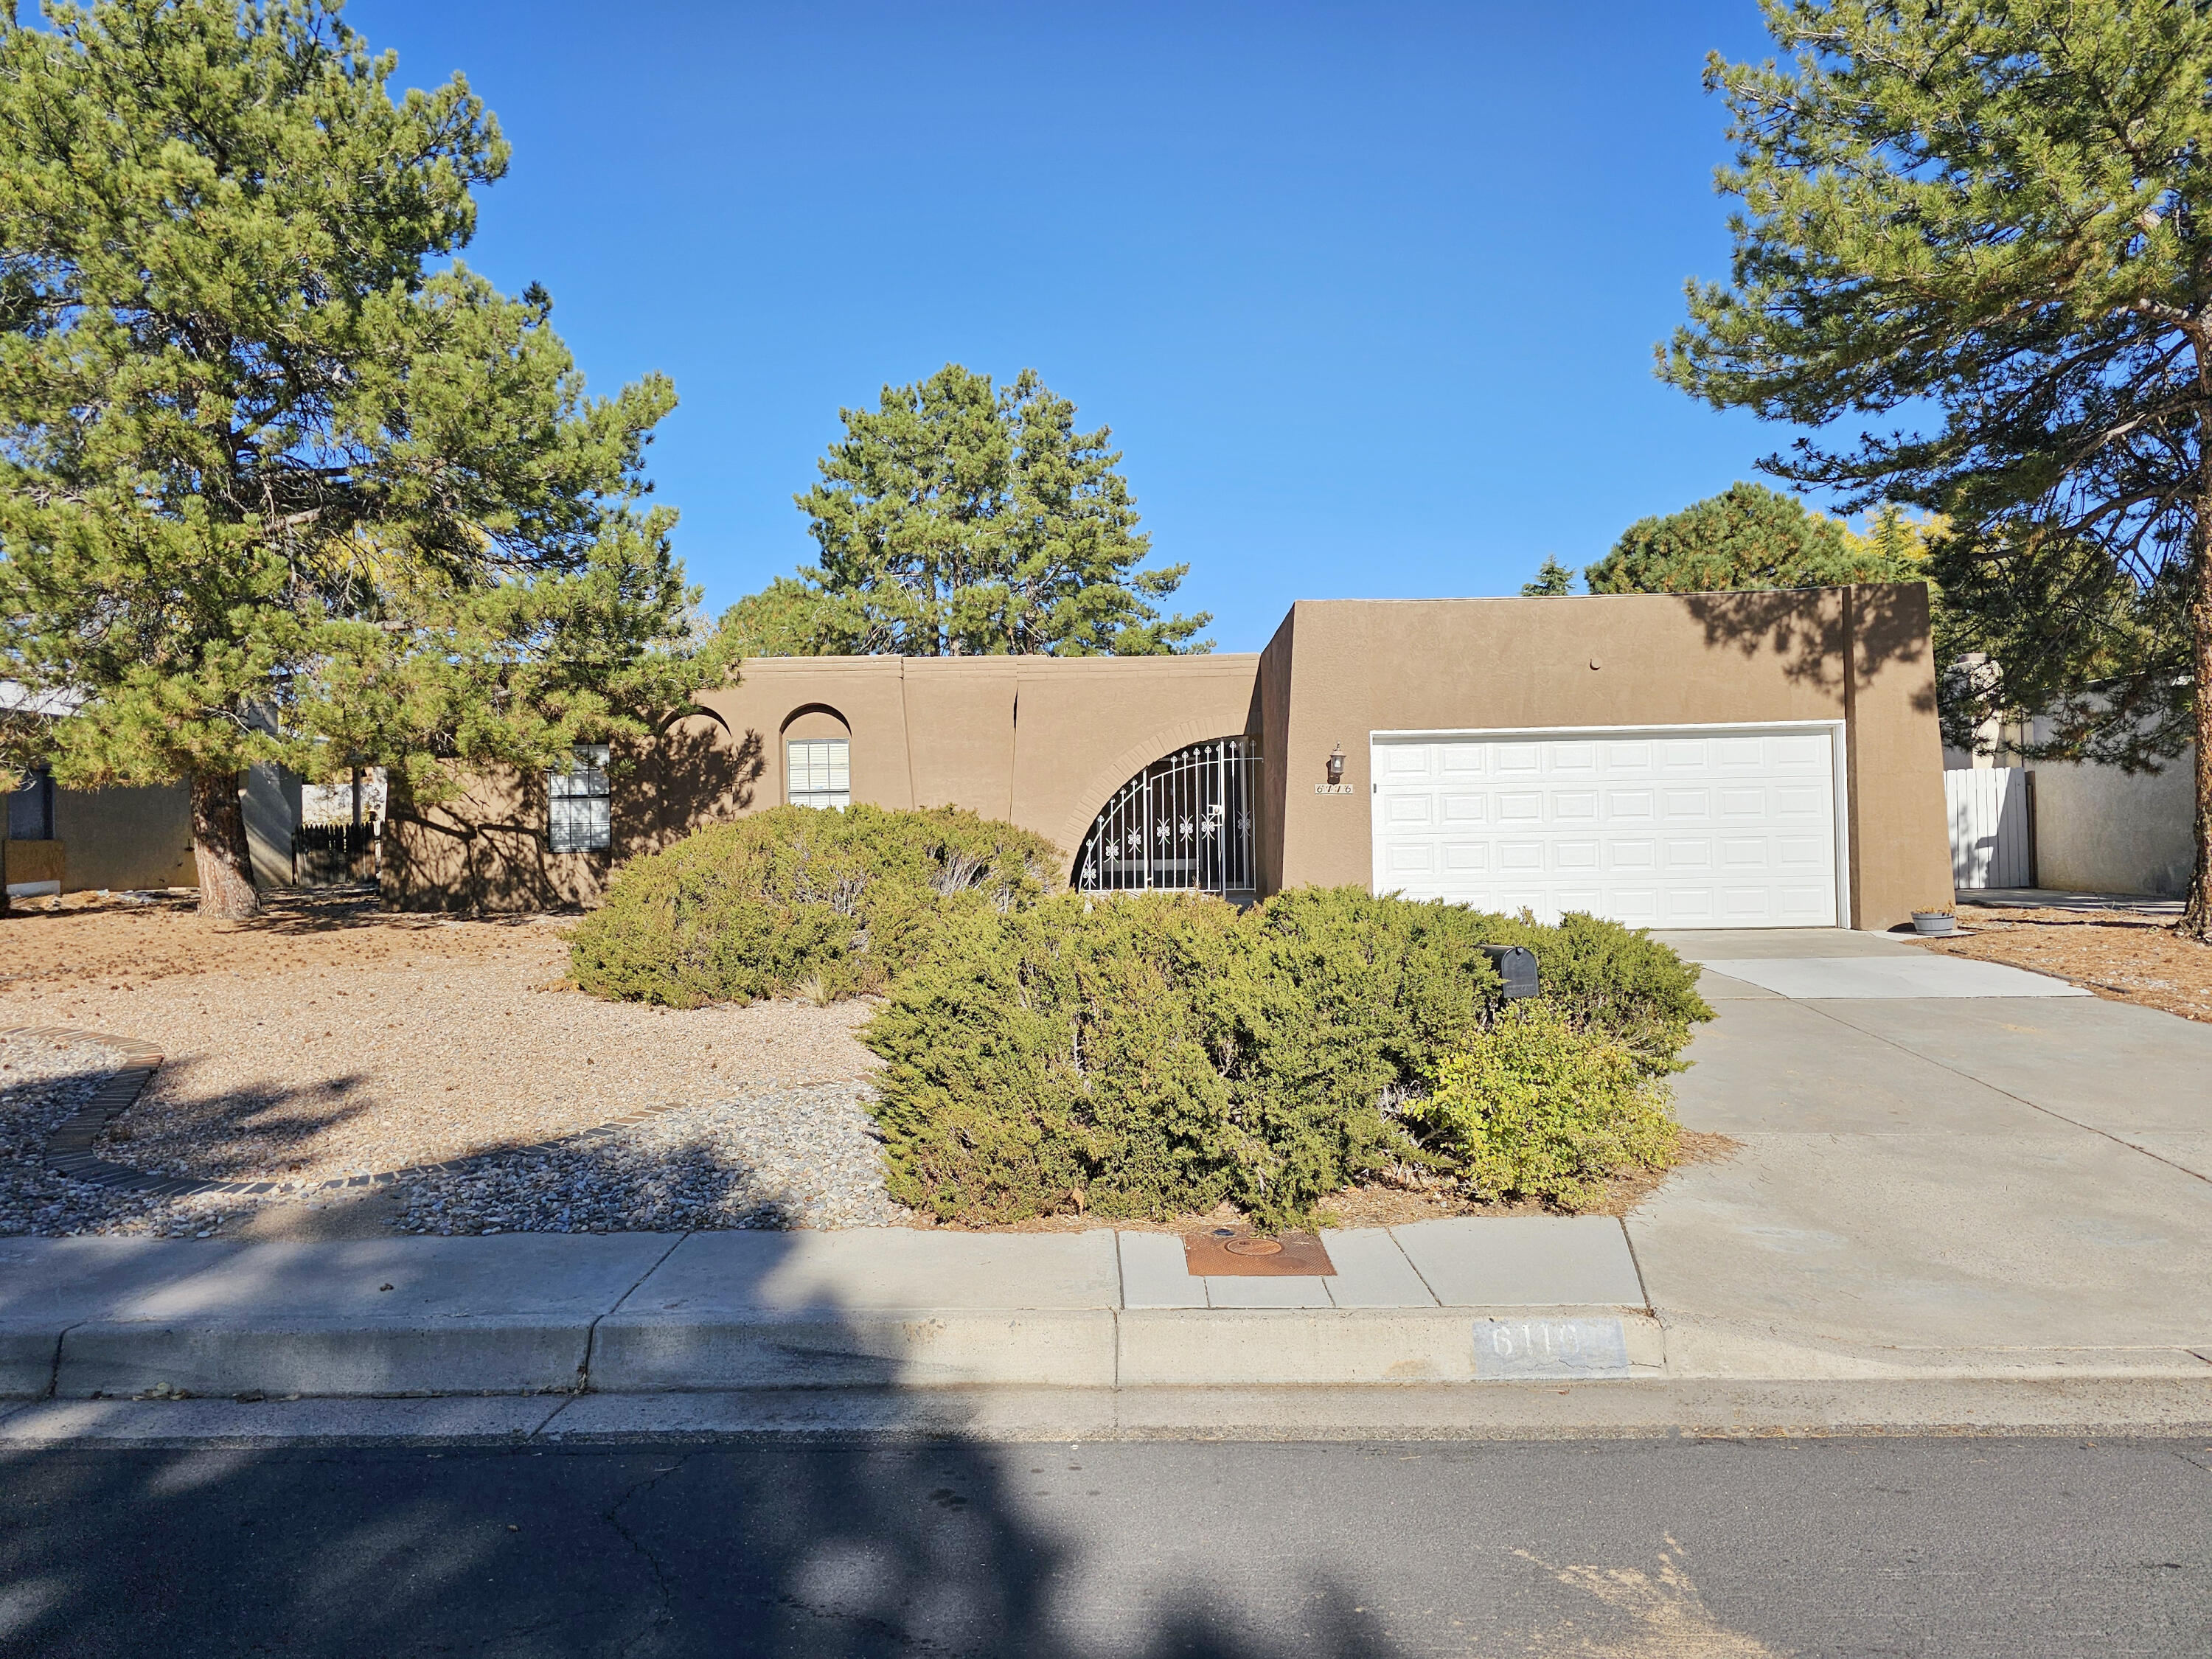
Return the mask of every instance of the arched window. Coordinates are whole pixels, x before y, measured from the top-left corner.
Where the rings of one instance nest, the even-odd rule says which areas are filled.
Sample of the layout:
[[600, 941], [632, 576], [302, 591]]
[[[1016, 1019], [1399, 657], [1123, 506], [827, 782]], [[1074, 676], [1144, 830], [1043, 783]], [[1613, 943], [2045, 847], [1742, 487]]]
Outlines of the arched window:
[[842, 810], [850, 804], [850, 728], [840, 713], [825, 706], [814, 704], [796, 711], [784, 721], [786, 801], [790, 805]]
[[1115, 792], [1095, 820], [1075, 863], [1075, 885], [1083, 891], [1168, 890], [1246, 895], [1256, 890], [1253, 833], [1259, 754], [1256, 738], [1237, 735], [1196, 743], [1153, 763]]

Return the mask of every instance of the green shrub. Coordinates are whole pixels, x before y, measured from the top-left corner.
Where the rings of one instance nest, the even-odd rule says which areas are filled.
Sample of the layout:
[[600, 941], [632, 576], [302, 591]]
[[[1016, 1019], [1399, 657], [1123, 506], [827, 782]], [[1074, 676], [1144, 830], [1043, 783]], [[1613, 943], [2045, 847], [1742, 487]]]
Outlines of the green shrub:
[[1392, 1117], [1399, 1099], [1431, 1086], [1439, 1057], [1479, 1036], [1498, 982], [1462, 910], [1342, 890], [1287, 892], [1242, 915], [1219, 901], [1159, 895], [1057, 898], [1021, 915], [963, 928], [894, 985], [889, 1004], [862, 1036], [889, 1063], [878, 1093], [894, 1197], [945, 1218], [1004, 1223], [1078, 1206], [1106, 1218], [1171, 1218], [1232, 1198], [1265, 1224], [1295, 1221], [1352, 1177], [1423, 1154]]
[[1048, 890], [1060, 861], [1056, 849], [1037, 835], [952, 808], [899, 812], [857, 805], [840, 812], [784, 805], [699, 832], [668, 849], [628, 864], [611, 886], [605, 902], [571, 933], [571, 975], [584, 989], [605, 996], [694, 1008], [712, 1002], [743, 1002], [802, 988], [826, 1000], [882, 990], [947, 927], [970, 915], [994, 915], [1034, 903]]
[[1588, 1207], [1602, 1198], [1605, 1177], [1632, 1168], [1662, 1170], [1675, 1162], [1678, 1130], [1670, 1113], [1667, 1086], [1624, 1041], [1587, 1024], [1578, 1027], [1563, 1008], [1535, 999], [1503, 1012], [1480, 1041], [1443, 1061], [1437, 1091], [1407, 1108], [1406, 1121], [1453, 1170], [1464, 1191], [1486, 1200], [1535, 1197], [1567, 1211]]
[[1467, 911], [1476, 930], [1487, 943], [1525, 945], [1537, 957], [1543, 1002], [1561, 1012], [1573, 1029], [1602, 1032], [1626, 1043], [1644, 1070], [1658, 1075], [1682, 1069], [1680, 1053], [1688, 1043], [1693, 1024], [1715, 1017], [1696, 988], [1699, 969], [1641, 931], [1579, 913], [1567, 913], [1556, 927], [1536, 923], [1524, 913], [1519, 918]]
[[1466, 910], [1448, 904], [1374, 897], [1360, 889], [1290, 889], [1249, 912], [1227, 971], [1204, 986], [1198, 1012], [1231, 1092], [1237, 1121], [1266, 1151], [1245, 1163], [1235, 1198], [1256, 1216], [1273, 1222], [1304, 1215], [1316, 1199], [1356, 1178], [1419, 1155], [1390, 1116], [1397, 1100], [1431, 1087], [1439, 1059], [1479, 1036], [1498, 990], [1498, 980]]
[[[1232, 1199], [1265, 1226], [1306, 1219], [1316, 1200], [1359, 1177], [1407, 1163], [1437, 1169], [1482, 1193], [1534, 1194], [1571, 1206], [1622, 1162], [1650, 1162], [1673, 1131], [1658, 1076], [1674, 1068], [1692, 1020], [1709, 1017], [1688, 969], [1663, 947], [1617, 926], [1577, 916], [1555, 930], [1432, 903], [1341, 890], [1292, 890], [1241, 915], [1218, 901], [1170, 895], [1061, 896], [1017, 914], [968, 915], [899, 978], [862, 1038], [887, 1061], [874, 1110], [885, 1136], [892, 1195], [943, 1219], [994, 1224], [1080, 1208], [1108, 1218], [1172, 1218]], [[1538, 951], [1547, 988], [1536, 1002], [1500, 1011], [1489, 943], [1527, 943]], [[1502, 1094], [1494, 1130], [1470, 1139], [1492, 1072], [1527, 1078], [1526, 1097]]]
[[945, 935], [939, 950], [902, 977], [862, 1038], [887, 1061], [874, 1111], [886, 1139], [889, 1188], [898, 1200], [948, 1220], [998, 1224], [1080, 1207], [1108, 1218], [1166, 1217], [1208, 1209], [1237, 1188], [1239, 1160], [1260, 1153], [1233, 1121], [1230, 1088], [1212, 1063], [1195, 1006], [1238, 950], [1241, 924], [1234, 908], [1217, 900], [1138, 894], [1092, 901], [1068, 894], [1003, 918], [973, 917]]

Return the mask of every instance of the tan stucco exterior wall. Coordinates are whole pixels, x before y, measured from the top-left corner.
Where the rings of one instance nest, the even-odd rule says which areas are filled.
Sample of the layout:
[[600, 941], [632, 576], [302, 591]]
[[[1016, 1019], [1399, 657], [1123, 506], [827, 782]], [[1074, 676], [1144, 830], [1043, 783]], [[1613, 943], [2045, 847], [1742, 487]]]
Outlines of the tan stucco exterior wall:
[[[1576, 599], [1299, 602], [1263, 656], [1261, 702], [1270, 791], [1282, 790], [1278, 845], [1261, 847], [1262, 876], [1275, 884], [1370, 884], [1373, 864], [1369, 739], [1373, 732], [1643, 726], [1839, 719], [1847, 720], [1853, 926], [1887, 928], [1950, 887], [1924, 589], [1917, 586], [1730, 594], [1599, 596]], [[1348, 793], [1316, 795], [1331, 749], [1342, 745]]]
[[850, 729], [853, 799], [891, 808], [955, 805], [1044, 834], [1071, 860], [1106, 797], [1152, 761], [1190, 742], [1253, 730], [1255, 655], [1225, 654], [1210, 657], [900, 659], [896, 658], [763, 659], [744, 664], [738, 685], [699, 696], [745, 741], [758, 740], [763, 762], [756, 805], [784, 799], [783, 738], [798, 710], [817, 708], [836, 712]]
[[1909, 921], [1912, 910], [1954, 902], [1943, 781], [1942, 748], [1936, 714], [1936, 679], [1929, 642], [1928, 589], [1917, 583], [1860, 586], [1843, 590], [1849, 640], [1847, 717], [1853, 926], [1881, 930]]
[[64, 890], [119, 890], [197, 885], [198, 877], [193, 854], [189, 793], [184, 784], [87, 790], [57, 789], [54, 799], [54, 836], [65, 850]]
[[1249, 730], [1256, 656], [1177, 658], [765, 659], [744, 663], [738, 685], [699, 695], [698, 708], [659, 742], [629, 753], [635, 769], [614, 784], [611, 849], [605, 853], [553, 854], [546, 850], [544, 781], [505, 773], [477, 779], [462, 797], [433, 808], [395, 799], [383, 844], [385, 902], [401, 908], [536, 908], [595, 903], [614, 868], [703, 825], [784, 801], [786, 738], [849, 734], [852, 799], [889, 808], [951, 805], [1024, 825], [1049, 837], [1070, 861], [1105, 798], [1151, 761], [1189, 742]]
[[459, 796], [432, 805], [410, 799], [394, 779], [381, 845], [380, 885], [385, 904], [399, 908], [556, 908], [597, 904], [614, 869], [629, 858], [658, 850], [708, 824], [733, 817], [764, 802], [759, 786], [764, 763], [757, 733], [749, 746], [715, 716], [694, 711], [669, 723], [654, 742], [622, 748], [611, 814], [612, 846], [605, 851], [555, 854], [547, 848], [548, 807], [545, 779], [502, 768], [474, 779]]
[[[710, 692], [615, 786], [612, 850], [588, 855], [546, 854], [543, 780], [483, 780], [468, 799], [434, 811], [395, 805], [386, 842], [386, 902], [413, 907], [592, 903], [612, 869], [701, 825], [783, 801], [786, 737], [849, 733], [852, 799], [890, 808], [951, 805], [1016, 823], [1049, 837], [1070, 861], [1107, 797], [1152, 761], [1206, 738], [1254, 732], [1264, 753], [1256, 850], [1263, 891], [1300, 884], [1369, 885], [1372, 874], [1369, 738], [1375, 732], [1674, 726], [1814, 720], [1845, 721], [1853, 925], [1885, 928], [1949, 891], [1949, 860], [1924, 590], [1917, 586], [1739, 594], [1604, 596], [1581, 599], [1300, 602], [1263, 653], [1183, 658], [775, 659], [746, 662], [738, 684]], [[1346, 793], [1316, 795], [1329, 751], [1342, 744]]]

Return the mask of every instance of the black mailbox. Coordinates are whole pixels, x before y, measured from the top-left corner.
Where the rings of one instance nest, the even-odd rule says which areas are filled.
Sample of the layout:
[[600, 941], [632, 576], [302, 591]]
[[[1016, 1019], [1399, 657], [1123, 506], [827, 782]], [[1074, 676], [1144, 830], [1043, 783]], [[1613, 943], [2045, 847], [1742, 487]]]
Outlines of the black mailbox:
[[1491, 959], [1502, 981], [1504, 999], [1516, 1000], [1535, 996], [1540, 992], [1537, 957], [1525, 946], [1486, 945], [1481, 947]]

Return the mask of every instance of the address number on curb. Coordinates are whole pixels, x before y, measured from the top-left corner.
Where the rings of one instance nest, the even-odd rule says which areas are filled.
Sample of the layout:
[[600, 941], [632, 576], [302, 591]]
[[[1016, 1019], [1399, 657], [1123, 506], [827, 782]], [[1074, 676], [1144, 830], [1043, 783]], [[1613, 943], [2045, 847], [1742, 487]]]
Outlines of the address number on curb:
[[1616, 1317], [1589, 1319], [1484, 1319], [1474, 1322], [1474, 1367], [1477, 1379], [1625, 1376], [1630, 1372], [1623, 1322]]

